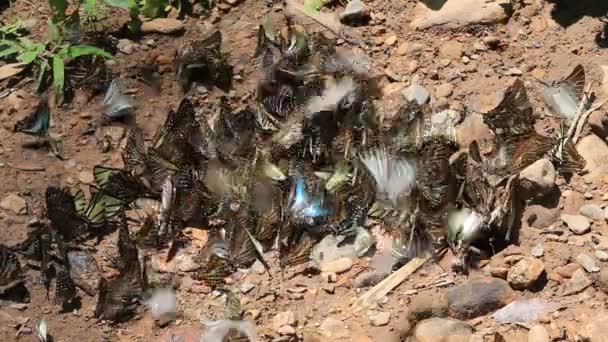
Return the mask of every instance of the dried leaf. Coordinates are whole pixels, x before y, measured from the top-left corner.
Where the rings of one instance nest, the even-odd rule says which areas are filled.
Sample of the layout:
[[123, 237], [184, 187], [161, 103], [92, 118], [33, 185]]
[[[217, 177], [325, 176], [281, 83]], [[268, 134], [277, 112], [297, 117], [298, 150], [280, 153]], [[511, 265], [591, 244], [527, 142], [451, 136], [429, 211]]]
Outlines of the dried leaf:
[[12, 64], [7, 64], [1, 67], [0, 68], [0, 80], [14, 76], [18, 74], [24, 70], [27, 65], [26, 63], [10, 63]]

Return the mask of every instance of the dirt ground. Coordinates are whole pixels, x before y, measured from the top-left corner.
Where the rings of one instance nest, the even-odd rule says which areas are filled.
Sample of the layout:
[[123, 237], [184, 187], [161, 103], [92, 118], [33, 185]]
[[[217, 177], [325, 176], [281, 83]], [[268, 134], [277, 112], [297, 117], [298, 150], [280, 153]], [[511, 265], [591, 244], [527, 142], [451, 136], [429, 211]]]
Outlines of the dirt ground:
[[[409, 25], [415, 16], [416, 0], [367, 0], [372, 13], [372, 22], [358, 28], [373, 44], [365, 52], [372, 58], [374, 70], [396, 73], [402, 77], [400, 84], [383, 77], [384, 87], [406, 87], [414, 77], [433, 94], [440, 84], [449, 83], [455, 87], [446, 104], [451, 108], [475, 110], [486, 105], [512, 78], [504, 72], [516, 68], [514, 75], [521, 74], [537, 112], [543, 116], [548, 113], [541, 102], [539, 79], [552, 80], [561, 78], [579, 62], [585, 66], [588, 79], [599, 85], [604, 77], [599, 66], [608, 64], [608, 55], [601, 45], [606, 43], [606, 25], [600, 21], [598, 12], [559, 7], [566, 1], [523, 0], [507, 22], [453, 29], [437, 28], [414, 30]], [[328, 317], [337, 318], [348, 327], [348, 336], [326, 340], [347, 341], [399, 341], [401, 332], [407, 324], [406, 308], [417, 295], [439, 295], [450, 287], [488, 272], [488, 261], [482, 261], [480, 269], [475, 269], [467, 276], [456, 275], [431, 262], [424, 266], [378, 304], [377, 311], [390, 312], [390, 322], [383, 326], [371, 326], [368, 311], [353, 316], [347, 312], [351, 301], [367, 289], [354, 289], [347, 280], [342, 287], [327, 283], [320, 275], [298, 275], [281, 283], [278, 277], [252, 272], [239, 282], [255, 284], [255, 288], [242, 297], [244, 309], [254, 318], [261, 341], [290, 340], [287, 336], [280, 337], [272, 323], [277, 313], [291, 311], [295, 314], [297, 336], [314, 336]], [[44, 209], [44, 189], [52, 182], [84, 187], [82, 172], [91, 172], [95, 164], [121, 166], [120, 149], [116, 147], [105, 154], [100, 148], [99, 135], [81, 135], [91, 118], [99, 115], [101, 96], [87, 102], [84, 94], [77, 94], [73, 102], [53, 110], [52, 130], [64, 138], [65, 161], [41, 151], [21, 148], [24, 135], [12, 133], [12, 127], [19, 117], [32, 111], [37, 102], [31, 82], [0, 102], [0, 197], [15, 193], [27, 202], [27, 215], [18, 215], [7, 210], [0, 210], [0, 238], [3, 244], [11, 245], [24, 239], [27, 222]], [[280, 21], [282, 6], [261, 0], [245, 0], [226, 11], [215, 11], [211, 17], [185, 19], [186, 33], [180, 36], [148, 35], [133, 40], [137, 45], [132, 54], [116, 53], [114, 69], [126, 75], [131, 67], [143, 61], [161, 61], [162, 91], [160, 96], [145, 96], [136, 80], [126, 81], [137, 100], [137, 124], [151, 137], [169, 110], [177, 108], [180, 98], [171, 62], [175, 50], [183, 41], [196, 37], [199, 24], [217, 24], [223, 33], [223, 49], [228, 52], [237, 74], [231, 96], [236, 101], [246, 102], [253, 92], [257, 73], [253, 52], [255, 48], [257, 28], [263, 15], [269, 12]], [[26, 327], [20, 339], [6, 316], [28, 318], [26, 326], [33, 330], [38, 320], [45, 319], [56, 341], [174, 341], [169, 336], [183, 330], [194, 334], [201, 326], [200, 321], [213, 317], [223, 310], [221, 302], [205, 291], [186, 287], [183, 279], [178, 294], [179, 319], [165, 327], [158, 327], [148, 311], [126, 323], [112, 326], [93, 318], [95, 299], [82, 293], [82, 308], [76, 312], [61, 313], [37, 283], [39, 272], [28, 269], [27, 283], [31, 299], [24, 309], [1, 308], [0, 341], [36, 341], [35, 333], [29, 335]], [[574, 296], [558, 297], [560, 282], [550, 278], [539, 292], [517, 291], [519, 298], [553, 298], [566, 306], [544, 324], [554, 339], [573, 341], [582, 324], [599, 312], [606, 309], [607, 295], [593, 286]], [[530, 227], [524, 223], [520, 235], [519, 252], [526, 256], [540, 242], [544, 248], [543, 260], [547, 274], [572, 261], [583, 251], [593, 256], [589, 235], [566, 235], [566, 240], [550, 241], [543, 230]], [[584, 177], [576, 176], [568, 183], [559, 179], [561, 194], [558, 198], [561, 213], [578, 214], [578, 207], [586, 202], [605, 207], [608, 203], [608, 178], [587, 181]], [[16, 0], [2, 14], [3, 18], [35, 19], [34, 36], [44, 34], [49, 13], [47, 2]], [[485, 331], [484, 341], [494, 341], [493, 331], [499, 331], [508, 342], [526, 340], [529, 326], [515, 325], [496, 326], [490, 315], [469, 321], [477, 332]], [[443, 58], [440, 51], [446, 42], [462, 43], [462, 57], [455, 59]], [[479, 49], [474, 46], [492, 35], [502, 43], [499, 49]], [[593, 234], [608, 235], [607, 220], [599, 220], [592, 223]], [[211, 103], [220, 90], [215, 89], [202, 100]], [[355, 278], [356, 267], [337, 278]], [[445, 286], [427, 286], [438, 279], [447, 279]], [[340, 11], [341, 5], [326, 10]], [[390, 36], [396, 36], [396, 42], [390, 42]], [[151, 38], [154, 44], [145, 44]]]

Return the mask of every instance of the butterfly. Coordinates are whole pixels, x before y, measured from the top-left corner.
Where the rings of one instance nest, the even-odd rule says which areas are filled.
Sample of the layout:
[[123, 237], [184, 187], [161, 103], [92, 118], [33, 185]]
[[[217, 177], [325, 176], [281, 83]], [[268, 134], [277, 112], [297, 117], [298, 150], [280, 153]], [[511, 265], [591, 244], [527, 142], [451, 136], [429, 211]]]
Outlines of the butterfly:
[[532, 107], [531, 107], [523, 81], [519, 78], [505, 90], [503, 99], [496, 107], [483, 115], [483, 121], [496, 135], [522, 135], [531, 131], [533, 127], [535, 120]]
[[567, 77], [559, 81], [555, 81], [547, 83], [542, 82], [543, 87], [542, 94], [544, 100], [549, 106], [552, 111], [565, 119], [569, 120], [573, 119], [576, 114], [579, 104], [583, 97], [584, 90], [586, 79], [584, 67], [579, 63]]
[[52, 266], [55, 270], [55, 302], [62, 305], [65, 310], [70, 306], [76, 304], [78, 297], [73, 280], [70, 276], [70, 268], [67, 245], [61, 236], [56, 236], [56, 240], [59, 252], [57, 260], [53, 261]]
[[385, 149], [378, 149], [361, 155], [360, 154], [359, 159], [374, 180], [375, 184], [376, 195], [380, 199], [385, 199], [392, 203], [394, 207], [399, 207], [399, 198], [412, 192], [416, 183], [416, 163], [410, 160], [392, 157]]
[[93, 170], [95, 182], [100, 189], [110, 196], [119, 199], [127, 204], [131, 203], [140, 198], [149, 196], [148, 191], [144, 184], [137, 178], [130, 175], [125, 171], [121, 169], [112, 168], [101, 165], [96, 165]]
[[20, 264], [16, 254], [4, 245], [0, 244], [0, 295], [4, 294], [4, 293], [20, 284], [22, 284], [24, 280]]
[[105, 116], [113, 120], [120, 119], [134, 113], [135, 106], [131, 97], [123, 94], [122, 92], [121, 85], [118, 79], [113, 79], [110, 84], [103, 99], [104, 113]]
[[222, 36], [220, 30], [213, 30], [202, 39], [185, 43], [177, 52], [177, 56], [176, 60], [177, 64], [177, 77], [179, 85], [181, 86], [182, 92], [187, 93], [190, 89], [193, 83], [197, 81], [214, 82], [224, 79], [228, 76], [232, 77], [228, 69], [226, 57], [221, 51]]
[[47, 98], [45, 97], [40, 99], [39, 103], [36, 108], [36, 110], [27, 117], [16, 123], [14, 130], [16, 132], [20, 132], [31, 135], [43, 137], [47, 137], [49, 128], [50, 120], [50, 109]]
[[82, 190], [79, 190], [74, 197], [74, 202], [77, 213], [87, 221], [88, 228], [99, 228], [104, 226], [108, 221], [110, 219], [122, 211], [127, 205], [127, 203], [117, 198], [110, 195], [103, 190], [91, 185], [90, 188], [91, 198], [87, 204], [86, 199]]
[[75, 200], [75, 197], [71, 195], [68, 191], [54, 186], [51, 186], [46, 189], [45, 195], [46, 201], [46, 208], [47, 216], [51, 222], [51, 227], [61, 235], [64, 241], [70, 242], [76, 239], [80, 239], [88, 235], [88, 224], [86, 220], [80, 216], [83, 206], [80, 198]]

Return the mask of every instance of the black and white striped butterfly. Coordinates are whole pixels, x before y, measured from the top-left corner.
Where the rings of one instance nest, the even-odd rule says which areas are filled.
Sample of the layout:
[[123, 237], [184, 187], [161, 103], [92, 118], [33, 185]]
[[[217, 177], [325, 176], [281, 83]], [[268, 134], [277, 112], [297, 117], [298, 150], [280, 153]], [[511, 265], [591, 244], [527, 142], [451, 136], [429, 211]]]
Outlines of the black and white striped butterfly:
[[135, 108], [134, 100], [129, 96], [122, 93], [121, 84], [116, 78], [110, 84], [103, 100], [104, 111], [104, 115], [112, 120], [121, 119], [133, 113]]

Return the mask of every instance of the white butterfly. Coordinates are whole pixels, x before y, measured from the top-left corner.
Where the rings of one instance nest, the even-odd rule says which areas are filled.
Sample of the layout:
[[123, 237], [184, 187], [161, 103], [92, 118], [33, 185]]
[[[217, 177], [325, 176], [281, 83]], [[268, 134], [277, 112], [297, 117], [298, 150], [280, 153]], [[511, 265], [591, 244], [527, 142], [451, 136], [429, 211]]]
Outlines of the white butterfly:
[[47, 325], [45, 320], [41, 320], [38, 324], [37, 329], [37, 335], [40, 342], [46, 342], [48, 338]]
[[111, 119], [119, 119], [133, 113], [134, 107], [133, 99], [129, 96], [122, 94], [121, 86], [118, 80], [114, 79], [111, 83], [104, 97], [103, 103], [104, 107], [104, 114]]
[[409, 195], [414, 189], [416, 185], [416, 168], [415, 161], [406, 159], [401, 159], [390, 156], [386, 150], [381, 149], [367, 153], [359, 158], [376, 181], [376, 189], [378, 198], [385, 196], [395, 207], [399, 207], [399, 199], [404, 195]]

